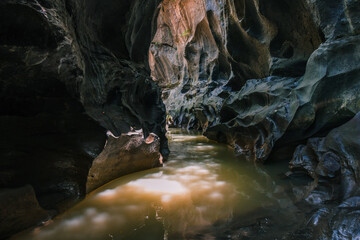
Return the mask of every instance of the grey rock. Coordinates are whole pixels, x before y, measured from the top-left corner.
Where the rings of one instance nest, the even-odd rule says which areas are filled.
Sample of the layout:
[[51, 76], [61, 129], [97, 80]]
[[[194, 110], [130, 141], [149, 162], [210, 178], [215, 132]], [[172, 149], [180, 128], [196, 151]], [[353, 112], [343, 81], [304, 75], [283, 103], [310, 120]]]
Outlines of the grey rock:
[[297, 98], [294, 89], [297, 85], [297, 79], [274, 77], [255, 80], [249, 80], [239, 92], [228, 97], [224, 102], [221, 109], [219, 118], [215, 121], [210, 123], [205, 133], [208, 138], [229, 144], [236, 147], [236, 153], [240, 156], [242, 156], [248, 160], [255, 161], [264, 162], [270, 153], [276, 141], [283, 135], [290, 123], [295, 113], [298, 106]]
[[358, 196], [353, 196], [355, 197], [351, 197], [345, 200], [339, 205], [337, 206], [340, 208], [359, 208], [360, 206], [360, 197]]
[[[290, 167], [294, 168], [295, 167], [302, 169], [312, 177], [314, 178], [314, 184], [318, 185], [319, 180], [323, 180], [331, 185], [339, 185], [339, 188], [334, 188], [338, 192], [329, 199], [323, 199], [326, 200], [337, 200], [338, 195], [342, 200], [359, 194], [359, 185], [358, 187], [360, 166], [358, 158], [359, 154], [358, 150], [360, 146], [359, 138], [360, 134], [359, 128], [360, 124], [360, 113], [358, 113], [352, 120], [341, 126], [332, 130], [325, 138], [319, 139], [309, 139], [307, 146], [299, 146], [290, 163]], [[338, 179], [340, 179], [340, 186], [339, 184]]]
[[331, 239], [335, 240], [350, 239], [360, 239], [360, 211], [358, 210], [353, 210], [355, 211], [342, 212], [338, 214], [335, 218], [335, 220], [332, 224], [332, 230]]
[[308, 7], [313, 17], [314, 21], [321, 29], [326, 39], [334, 39], [339, 38], [344, 36], [355, 35], [360, 33], [360, 19], [358, 13], [360, 9], [360, 5], [357, 0], [343, 1], [345, 0], [339, 1], [313, 0], [307, 0]]

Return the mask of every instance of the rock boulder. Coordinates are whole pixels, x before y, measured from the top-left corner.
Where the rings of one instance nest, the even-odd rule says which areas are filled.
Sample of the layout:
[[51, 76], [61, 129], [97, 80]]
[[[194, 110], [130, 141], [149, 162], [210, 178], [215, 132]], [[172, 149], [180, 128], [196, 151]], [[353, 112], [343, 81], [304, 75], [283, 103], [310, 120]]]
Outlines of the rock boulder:
[[162, 162], [160, 151], [160, 141], [159, 137], [152, 133], [145, 140], [142, 134], [124, 134], [118, 137], [109, 136], [108, 140], [104, 149], [98, 157], [94, 159], [88, 175], [86, 186], [86, 191], [89, 192], [97, 188], [114, 179], [127, 174], [139, 171], [161, 166]]

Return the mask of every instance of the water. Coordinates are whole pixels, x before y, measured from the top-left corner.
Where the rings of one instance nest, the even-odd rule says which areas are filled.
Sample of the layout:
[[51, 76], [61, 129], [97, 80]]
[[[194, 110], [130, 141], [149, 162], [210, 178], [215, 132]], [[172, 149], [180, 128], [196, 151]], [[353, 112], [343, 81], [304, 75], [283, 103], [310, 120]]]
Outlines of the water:
[[12, 239], [54, 240], [75, 239], [110, 239], [142, 239], [240, 239], [244, 237], [256, 239], [270, 239], [296, 227], [299, 220], [299, 212], [284, 189], [285, 183], [277, 175], [286, 170], [286, 165], [264, 166], [258, 167], [235, 158], [233, 150], [224, 145], [214, 143], [199, 135], [187, 133], [177, 129], [171, 129], [169, 136], [171, 153], [168, 161], [163, 167], [128, 175], [115, 180], [91, 193], [80, 203], [45, 226], [16, 236]]

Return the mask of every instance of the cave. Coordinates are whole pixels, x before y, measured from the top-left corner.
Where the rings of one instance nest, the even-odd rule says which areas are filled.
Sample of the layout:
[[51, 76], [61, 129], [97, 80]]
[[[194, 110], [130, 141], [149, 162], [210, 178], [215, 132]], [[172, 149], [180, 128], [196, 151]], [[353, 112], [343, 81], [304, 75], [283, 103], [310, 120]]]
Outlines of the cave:
[[2, 0], [0, 7], [0, 239], [202, 239], [353, 239], [359, 237], [360, 201], [359, 181], [360, 89], [360, 3], [356, 0], [339, 1], [239, 0], [28, 0]]

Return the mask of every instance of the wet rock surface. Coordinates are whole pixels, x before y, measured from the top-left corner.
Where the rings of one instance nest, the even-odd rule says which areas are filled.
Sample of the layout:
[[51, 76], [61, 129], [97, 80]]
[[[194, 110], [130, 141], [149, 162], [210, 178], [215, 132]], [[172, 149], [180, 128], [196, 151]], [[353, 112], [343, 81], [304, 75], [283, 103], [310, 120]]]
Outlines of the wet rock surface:
[[313, 227], [317, 239], [349, 239], [359, 237], [358, 226], [360, 196], [358, 183], [359, 181], [359, 138], [360, 114], [358, 113], [354, 118], [345, 124], [333, 130], [324, 138], [313, 138], [309, 139], [306, 146], [300, 144], [294, 154], [293, 158], [290, 162], [290, 168], [294, 171], [302, 171], [313, 178], [313, 182], [306, 186], [301, 186], [293, 192], [297, 199], [305, 199], [306, 202], [318, 209], [309, 219], [309, 226]]
[[86, 186], [86, 191], [90, 192], [95, 189], [114, 179], [127, 174], [161, 166], [162, 163], [160, 159], [161, 158], [160, 149], [160, 140], [155, 134], [151, 133], [149, 137], [145, 140], [142, 134], [123, 135], [116, 137], [109, 136], [106, 145], [101, 153], [93, 162], [88, 175]]
[[327, 183], [331, 185], [339, 185], [338, 194], [328, 200], [339, 200], [341, 201], [353, 196], [359, 195], [359, 191], [357, 183], [359, 180], [359, 168], [360, 166], [358, 158], [359, 144], [359, 138], [360, 114], [357, 114], [354, 118], [345, 124], [333, 130], [324, 138], [313, 138], [309, 139], [306, 146], [302, 145], [299, 146], [294, 154], [293, 158], [290, 162], [290, 168], [294, 170], [301, 170], [303, 171], [314, 179], [315, 185]]
[[357, 127], [357, 116], [347, 124], [360, 110], [359, 99], [360, 60], [359, 40], [360, 6], [358, 1], [235, 1], [205, 1], [163, 1], [159, 8], [157, 30], [150, 47], [149, 60], [152, 77], [163, 89], [163, 98], [175, 126], [201, 130], [208, 138], [231, 145], [240, 159], [261, 162], [272, 161], [277, 158], [291, 160], [292, 178], [302, 170], [312, 179], [308, 185], [306, 178], [300, 175], [301, 180], [293, 189], [294, 201], [307, 205], [310, 220], [303, 230], [310, 233], [306, 236], [301, 234], [301, 229], [284, 239], [350, 239], [350, 232], [357, 236], [356, 224], [349, 222], [358, 218], [357, 207], [339, 210], [338, 205], [345, 201], [343, 205], [355, 205], [358, 194]]
[[205, 134], [209, 138], [221, 142], [227, 143], [233, 146], [238, 155], [252, 161], [264, 162], [271, 151], [275, 143], [284, 133], [287, 129], [295, 113], [298, 106], [297, 96], [294, 90], [297, 85], [298, 79], [291, 78], [270, 77], [257, 80], [249, 80], [239, 92], [232, 94], [224, 100], [220, 113], [220, 117], [207, 128]]
[[330, 2], [321, 0], [315, 1], [233, 1], [163, 1], [159, 8], [157, 30], [150, 47], [149, 60], [152, 78], [163, 88], [163, 98], [169, 114], [173, 117], [174, 125], [202, 130], [209, 138], [232, 145], [239, 156], [251, 160], [265, 162], [274, 148], [282, 148], [291, 143], [297, 144], [314, 135], [323, 136], [333, 128], [339, 126], [349, 120], [360, 110], [358, 105], [359, 51], [359, 18], [358, 13], [359, 3], [355, 1]]
[[[293, 173], [304, 172], [314, 180], [309, 184], [300, 183], [293, 187], [294, 200], [310, 206], [309, 221], [305, 228], [317, 239], [347, 239], [358, 235], [358, 218], [359, 174], [357, 131], [360, 107], [359, 91], [360, 67], [360, 5], [358, 0], [329, 1], [325, 0], [290, 1], [286, 0], [152, 0], [146, 1], [54, 0], [5, 0], [0, 2], [0, 113], [1, 143], [0, 188], [19, 188], [31, 183], [39, 205], [43, 208], [61, 211], [69, 201], [84, 197], [90, 167], [103, 148], [105, 140], [105, 130], [109, 130], [118, 136], [133, 129], [143, 129], [145, 139], [153, 132], [159, 137], [154, 155], [158, 156], [157, 149], [165, 156], [169, 154], [165, 134], [166, 110], [174, 121], [173, 125], [201, 130], [208, 138], [231, 145], [239, 158], [257, 162], [265, 162], [277, 157], [276, 152], [290, 153], [298, 144], [290, 164]], [[119, 150], [111, 144], [99, 157], [104, 159]], [[284, 238], [309, 238], [301, 234], [301, 229]], [[263, 231], [251, 226], [237, 236], [245, 237], [247, 231]], [[3, 228], [0, 232], [7, 235], [11, 230]], [[30, 223], [19, 224], [26, 228]]]
[[160, 7], [157, 30], [150, 48], [149, 62], [152, 72], [152, 78], [164, 88], [163, 95], [168, 112], [174, 117], [175, 125], [206, 130], [214, 122], [222, 108], [223, 100], [242, 89], [248, 79], [262, 78], [272, 75], [284, 77], [297, 77], [303, 75], [307, 59], [320, 44], [322, 39], [311, 16], [306, 10], [306, 5], [298, 0], [290, 4], [284, 1], [213, 1], [164, 1]]

